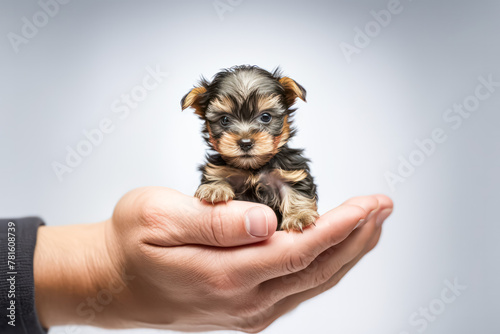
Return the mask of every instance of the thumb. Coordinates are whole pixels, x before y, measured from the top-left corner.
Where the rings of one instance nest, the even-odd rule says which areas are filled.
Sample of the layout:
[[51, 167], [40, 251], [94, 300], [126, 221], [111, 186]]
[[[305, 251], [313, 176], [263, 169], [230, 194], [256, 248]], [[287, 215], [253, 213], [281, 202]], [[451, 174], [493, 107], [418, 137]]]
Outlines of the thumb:
[[254, 243], [267, 239], [273, 235], [277, 227], [277, 219], [273, 210], [268, 206], [252, 202], [238, 201], [232, 201], [213, 204], [204, 201], [200, 202], [196, 197], [196, 202], [195, 207], [185, 224], [194, 227], [185, 236], [185, 240], [194, 243], [217, 246], [229, 247]]
[[277, 227], [277, 217], [271, 208], [262, 204], [243, 201], [232, 201], [213, 204], [180, 193], [176, 191], [169, 190], [164, 192], [161, 196], [155, 196], [155, 210], [154, 219], [153, 226], [159, 227], [160, 234], [156, 228], [154, 233], [149, 233], [148, 242], [161, 246], [173, 246], [187, 244], [193, 244], [228, 247], [256, 243], [267, 239], [273, 235]]

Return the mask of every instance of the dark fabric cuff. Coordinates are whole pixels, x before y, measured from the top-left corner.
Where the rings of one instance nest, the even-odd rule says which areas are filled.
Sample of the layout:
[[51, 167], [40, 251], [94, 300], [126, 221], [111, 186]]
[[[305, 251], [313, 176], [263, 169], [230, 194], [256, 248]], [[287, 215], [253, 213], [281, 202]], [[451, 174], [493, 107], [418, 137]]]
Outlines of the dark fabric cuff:
[[40, 218], [34, 217], [26, 217], [28, 218], [8, 219], [0, 219], [0, 333], [5, 334], [47, 334], [40, 324], [36, 313], [34, 291], [33, 260], [37, 236], [38, 227], [45, 224]]

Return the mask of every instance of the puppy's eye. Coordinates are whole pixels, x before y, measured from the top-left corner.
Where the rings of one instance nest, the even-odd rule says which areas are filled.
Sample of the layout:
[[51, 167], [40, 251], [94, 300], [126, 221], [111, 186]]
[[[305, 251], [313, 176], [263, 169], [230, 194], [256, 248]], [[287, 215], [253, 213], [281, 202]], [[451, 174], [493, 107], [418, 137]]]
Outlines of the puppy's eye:
[[228, 126], [230, 122], [230, 120], [228, 116], [225, 116], [220, 119], [220, 124], [225, 127], [226, 126]]
[[269, 113], [265, 113], [261, 115], [260, 118], [259, 118], [262, 123], [266, 124], [270, 123], [271, 119], [272, 121], [272, 117]]

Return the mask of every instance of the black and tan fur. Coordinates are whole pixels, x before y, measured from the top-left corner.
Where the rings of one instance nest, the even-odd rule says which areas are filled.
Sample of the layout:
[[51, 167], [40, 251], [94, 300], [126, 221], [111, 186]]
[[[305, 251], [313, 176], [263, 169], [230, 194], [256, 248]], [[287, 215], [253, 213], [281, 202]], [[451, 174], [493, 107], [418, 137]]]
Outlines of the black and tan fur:
[[309, 171], [308, 160], [301, 155], [304, 150], [289, 148], [287, 142], [294, 134], [291, 117], [294, 111], [292, 107], [297, 98], [306, 100], [306, 90], [293, 80], [284, 76], [277, 70], [272, 73], [255, 66], [244, 65], [230, 68], [217, 73], [211, 82], [202, 79], [199, 86], [192, 89], [181, 101], [182, 109], [193, 107], [196, 113], [204, 122], [203, 132], [205, 140], [214, 153], [207, 155], [207, 163], [199, 168], [203, 172], [201, 184], [195, 194], [198, 198], [213, 203], [235, 199], [262, 203], [271, 207], [277, 215], [280, 228], [284, 230], [300, 230], [314, 223], [318, 216], [316, 187]]

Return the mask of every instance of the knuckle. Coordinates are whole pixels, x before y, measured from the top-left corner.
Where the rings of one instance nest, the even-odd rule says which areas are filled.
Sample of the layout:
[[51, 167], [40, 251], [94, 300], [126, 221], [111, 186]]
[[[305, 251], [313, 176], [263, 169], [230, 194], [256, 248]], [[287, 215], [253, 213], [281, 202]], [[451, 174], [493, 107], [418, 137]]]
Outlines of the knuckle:
[[258, 302], [252, 304], [246, 311], [244, 315], [247, 316], [255, 316], [260, 314], [264, 314], [268, 311], [273, 309], [274, 305], [280, 301], [283, 297], [283, 290], [278, 292], [273, 292], [269, 295], [261, 295], [254, 298]]
[[254, 319], [259, 318], [259, 316], [265, 308], [264, 307], [264, 306], [259, 303], [253, 302], [249, 303], [247, 303], [241, 304], [236, 310], [235, 309], [236, 313], [235, 315], [241, 318], [248, 319]]
[[328, 270], [324, 269], [326, 270], [321, 270], [314, 278], [314, 287], [318, 286], [325, 283], [326, 282], [331, 278], [332, 274], [333, 273], [329, 270]]
[[168, 218], [162, 210], [157, 207], [150, 202], [142, 206], [139, 213], [139, 219], [140, 225], [146, 228], [141, 229], [141, 233], [143, 233], [146, 235], [153, 236], [161, 231], [163, 226], [168, 219]]
[[361, 206], [357, 204], [353, 203], [347, 203], [344, 205], [350, 209], [357, 218], [358, 220], [363, 218], [367, 216], [369, 212]]
[[137, 204], [139, 210], [138, 215], [142, 222], [155, 222], [159, 219], [160, 211], [158, 207], [153, 200], [152, 196], [147, 192], [141, 192], [135, 200], [136, 206]]
[[209, 223], [204, 225], [210, 230], [208, 235], [212, 235], [214, 244], [219, 246], [223, 246], [224, 242], [224, 228], [223, 230], [224, 214], [221, 205], [215, 205], [211, 211], [209, 218]]
[[254, 289], [252, 291], [240, 294], [239, 302], [230, 309], [229, 314], [239, 319], [244, 326], [245, 331], [251, 331], [259, 329], [262, 324], [266, 322], [269, 315], [273, 312], [275, 303], [272, 299], [262, 292], [259, 292]]
[[306, 253], [295, 251], [291, 251], [288, 256], [288, 258], [285, 262], [285, 271], [289, 273], [294, 273], [304, 269], [308, 267], [314, 259], [313, 256], [310, 255]]
[[377, 208], [379, 204], [379, 201], [377, 196], [359, 196], [350, 199], [343, 204], [345, 204], [357, 206], [363, 209], [367, 213], [372, 210]]
[[150, 203], [148, 202], [141, 205], [140, 208], [139, 214], [140, 220], [146, 223], [150, 222], [154, 222], [158, 220], [159, 213], [158, 210]]
[[320, 269], [315, 279], [315, 286], [318, 286], [326, 283], [331, 280], [334, 275], [343, 267], [345, 263], [344, 259], [340, 258], [341, 257], [337, 257], [335, 258], [330, 260], [330, 263], [324, 268]]
[[254, 327], [248, 332], [251, 333], [259, 333], [268, 327], [272, 322], [268, 322], [266, 321], [256, 326], [252, 326]]
[[252, 325], [249, 323], [247, 323], [243, 322], [240, 326], [239, 331], [241, 331], [245, 333], [258, 333], [263, 330], [258, 327], [253, 325]]
[[273, 321], [269, 316], [266, 316], [266, 311], [246, 318], [242, 318], [239, 326], [239, 330], [248, 333], [258, 333], [262, 331], [268, 327]]

